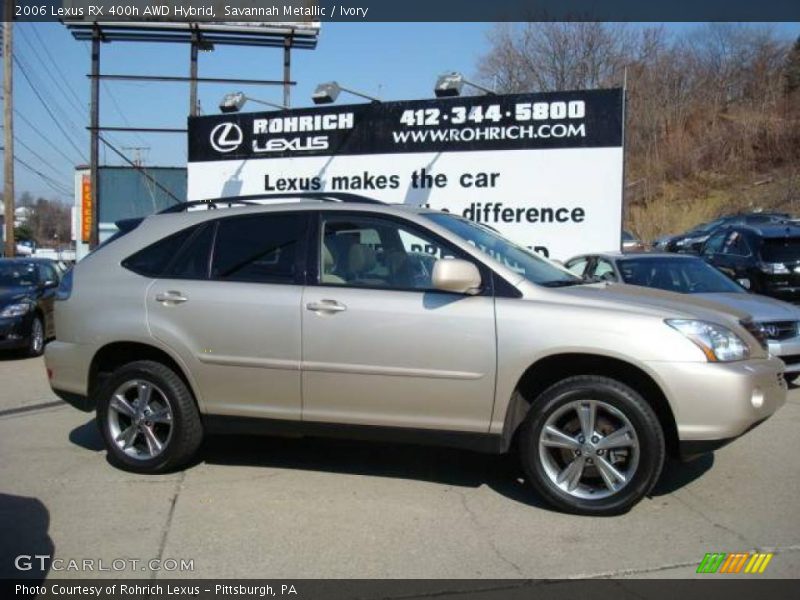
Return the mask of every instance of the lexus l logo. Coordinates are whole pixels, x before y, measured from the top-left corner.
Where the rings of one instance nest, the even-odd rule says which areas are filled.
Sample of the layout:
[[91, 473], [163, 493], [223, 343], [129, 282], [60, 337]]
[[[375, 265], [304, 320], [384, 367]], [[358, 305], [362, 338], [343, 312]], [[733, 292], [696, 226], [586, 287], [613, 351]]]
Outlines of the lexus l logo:
[[211, 146], [220, 153], [227, 153], [235, 150], [243, 143], [243, 133], [240, 127], [234, 123], [226, 122], [218, 124], [211, 132], [210, 137]]

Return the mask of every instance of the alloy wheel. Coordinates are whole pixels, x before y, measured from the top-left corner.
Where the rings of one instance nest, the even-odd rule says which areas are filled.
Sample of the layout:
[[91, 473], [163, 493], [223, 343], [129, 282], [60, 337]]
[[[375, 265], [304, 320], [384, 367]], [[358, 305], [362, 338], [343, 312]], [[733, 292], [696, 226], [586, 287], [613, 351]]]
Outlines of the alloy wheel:
[[171, 438], [173, 426], [173, 418], [171, 406], [162, 390], [148, 381], [138, 379], [128, 381], [119, 386], [113, 394], [109, 403], [107, 420], [111, 438], [118, 448], [128, 456], [140, 460], [149, 460], [162, 454], [167, 447]]
[[615, 494], [630, 483], [638, 468], [640, 453], [640, 445], [635, 429], [624, 413], [607, 402], [596, 400], [579, 400], [565, 404], [551, 414], [543, 426], [539, 438], [539, 459], [546, 475], [556, 487], [575, 498], [594, 500], [605, 498]]

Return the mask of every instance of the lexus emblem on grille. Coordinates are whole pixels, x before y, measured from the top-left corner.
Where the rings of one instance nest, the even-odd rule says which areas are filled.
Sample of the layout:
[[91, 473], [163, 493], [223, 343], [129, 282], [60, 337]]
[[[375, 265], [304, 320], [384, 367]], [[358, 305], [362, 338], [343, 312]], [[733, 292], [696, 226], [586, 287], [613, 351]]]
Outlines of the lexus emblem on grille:
[[243, 143], [243, 133], [240, 127], [234, 123], [227, 122], [218, 124], [211, 132], [210, 137], [210, 142], [213, 148], [219, 152], [226, 153], [236, 150]]

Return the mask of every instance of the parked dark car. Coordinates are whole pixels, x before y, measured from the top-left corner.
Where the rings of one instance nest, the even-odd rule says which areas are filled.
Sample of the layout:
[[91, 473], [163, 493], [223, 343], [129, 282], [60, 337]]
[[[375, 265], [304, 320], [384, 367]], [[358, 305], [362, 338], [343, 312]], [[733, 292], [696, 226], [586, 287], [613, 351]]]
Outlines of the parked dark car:
[[698, 254], [703, 245], [713, 233], [720, 229], [738, 225], [749, 225], [758, 226], [768, 224], [777, 224], [785, 222], [792, 218], [790, 214], [777, 212], [753, 212], [725, 216], [706, 223], [701, 224], [682, 234], [659, 238], [655, 244], [655, 249], [660, 251], [690, 253]]
[[54, 337], [53, 303], [60, 280], [60, 271], [52, 260], [44, 259], [16, 258], [18, 259], [0, 259], [0, 350], [22, 349], [30, 356], [41, 356], [46, 339]]
[[760, 226], [736, 226], [714, 233], [703, 246], [701, 254], [704, 259], [751, 291], [797, 303], [800, 302], [800, 226], [786, 223], [779, 225], [772, 224]]

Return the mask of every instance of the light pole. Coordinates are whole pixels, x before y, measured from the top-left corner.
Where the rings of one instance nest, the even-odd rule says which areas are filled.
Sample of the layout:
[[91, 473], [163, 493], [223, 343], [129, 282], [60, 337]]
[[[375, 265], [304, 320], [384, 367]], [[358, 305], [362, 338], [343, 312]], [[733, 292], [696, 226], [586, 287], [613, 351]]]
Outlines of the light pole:
[[382, 101], [378, 98], [340, 85], [335, 81], [323, 83], [318, 85], [312, 95], [312, 101], [316, 104], [327, 104], [335, 102], [341, 92], [345, 92], [356, 96], [370, 100], [372, 102], [379, 103]]
[[283, 110], [288, 109], [288, 107], [284, 105], [262, 100], [245, 95], [242, 91], [226, 94], [223, 98], [219, 105], [220, 112], [226, 113], [239, 112], [246, 102], [248, 101], [264, 105], [273, 108]]
[[467, 80], [461, 73], [455, 72], [451, 72], [440, 75], [437, 80], [434, 90], [436, 97], [451, 97], [460, 96], [464, 84], [482, 91], [488, 95], [495, 95], [494, 90]]

